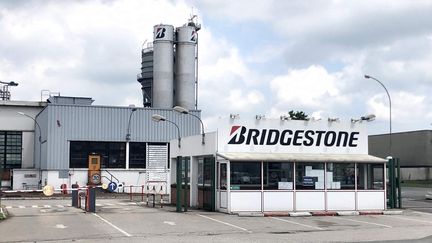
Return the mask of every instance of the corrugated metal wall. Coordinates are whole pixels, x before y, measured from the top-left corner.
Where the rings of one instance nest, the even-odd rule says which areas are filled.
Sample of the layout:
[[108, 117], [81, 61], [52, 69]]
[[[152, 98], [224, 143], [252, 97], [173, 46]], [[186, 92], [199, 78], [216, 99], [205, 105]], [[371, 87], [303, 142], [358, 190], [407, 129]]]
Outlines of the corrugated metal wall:
[[[42, 148], [42, 169], [69, 169], [69, 141], [110, 141], [125, 142], [126, 138], [128, 122], [132, 108], [124, 107], [87, 106], [67, 105], [55, 105], [54, 104], [46, 107], [37, 118], [43, 133], [47, 130], [47, 141]], [[189, 115], [185, 115], [166, 109], [138, 108], [132, 116], [130, 126], [131, 142], [167, 142], [177, 137], [177, 130], [175, 126], [167, 122], [154, 122], [151, 118], [153, 114], [159, 114], [174, 122], [180, 127], [181, 137], [200, 134], [200, 124], [198, 119]], [[190, 111], [195, 115], [200, 116], [200, 111]]]

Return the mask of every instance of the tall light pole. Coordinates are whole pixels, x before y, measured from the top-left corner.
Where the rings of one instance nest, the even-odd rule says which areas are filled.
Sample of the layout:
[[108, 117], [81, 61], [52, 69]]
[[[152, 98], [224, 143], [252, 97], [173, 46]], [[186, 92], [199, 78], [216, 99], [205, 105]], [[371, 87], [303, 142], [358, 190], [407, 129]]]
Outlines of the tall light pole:
[[158, 114], [153, 114], [152, 117], [153, 121], [157, 122], [164, 121], [168, 122], [175, 125], [177, 129], [178, 133], [178, 146], [180, 149], [181, 145], [181, 141], [180, 130], [177, 124], [172, 121], [169, 120], [162, 116]]
[[133, 113], [138, 109], [136, 108], [132, 108], [129, 116], [127, 128], [126, 138], [126, 169], [130, 169], [129, 168], [130, 159], [129, 161], [130, 154], [130, 142], [131, 138], [130, 130], [131, 120]]
[[392, 115], [391, 102], [391, 98], [389, 93], [387, 89], [382, 82], [375, 78], [369, 75], [365, 75], [363, 76], [367, 79], [372, 79], [379, 83], [384, 89], [386, 92], [388, 97], [389, 103], [389, 156], [393, 155], [392, 154]]
[[202, 144], [205, 144], [205, 138], [204, 125], [200, 117], [197, 116], [189, 112], [189, 110], [180, 106], [175, 106], [173, 109], [173, 110], [182, 114], [187, 114], [192, 116], [196, 118], [200, 121], [202, 128]]
[[39, 172], [40, 176], [39, 181], [39, 186], [40, 188], [42, 184], [41, 169], [41, 147], [42, 143], [41, 134], [41, 130], [40, 126], [36, 120], [36, 119], [29, 115], [22, 112], [16, 112], [19, 114], [27, 117], [33, 120], [35, 123], [38, 129], [39, 133], [38, 142], [39, 140]]
[[126, 138], [126, 141], [129, 142], [130, 140], [130, 135], [131, 137], [130, 130], [131, 118], [133, 114], [137, 109], [138, 108], [132, 108], [129, 118], [128, 123]]

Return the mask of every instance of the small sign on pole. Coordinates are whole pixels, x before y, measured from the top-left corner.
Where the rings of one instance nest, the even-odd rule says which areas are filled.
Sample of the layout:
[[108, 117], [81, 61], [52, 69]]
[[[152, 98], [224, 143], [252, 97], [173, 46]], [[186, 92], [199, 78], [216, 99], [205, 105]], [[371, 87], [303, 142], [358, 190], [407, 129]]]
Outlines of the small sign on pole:
[[108, 191], [113, 192], [117, 189], [117, 184], [114, 182], [110, 182], [108, 185]]

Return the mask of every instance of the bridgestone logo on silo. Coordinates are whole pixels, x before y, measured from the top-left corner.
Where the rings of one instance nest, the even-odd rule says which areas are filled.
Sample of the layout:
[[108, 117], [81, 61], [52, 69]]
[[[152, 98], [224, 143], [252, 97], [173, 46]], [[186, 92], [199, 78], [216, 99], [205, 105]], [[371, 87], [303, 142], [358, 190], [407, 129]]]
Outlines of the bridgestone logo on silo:
[[156, 31], [156, 39], [160, 39], [165, 37], [165, 33], [166, 29], [164, 28], [157, 28]]
[[341, 147], [358, 147], [359, 132], [334, 131], [314, 130], [293, 130], [285, 129], [287, 130], [267, 129], [249, 129], [243, 126], [232, 126], [230, 134], [231, 138], [227, 144], [238, 145], [242, 144], [247, 145], [271, 145], [294, 146], [323, 146], [330, 147], [334, 146]]

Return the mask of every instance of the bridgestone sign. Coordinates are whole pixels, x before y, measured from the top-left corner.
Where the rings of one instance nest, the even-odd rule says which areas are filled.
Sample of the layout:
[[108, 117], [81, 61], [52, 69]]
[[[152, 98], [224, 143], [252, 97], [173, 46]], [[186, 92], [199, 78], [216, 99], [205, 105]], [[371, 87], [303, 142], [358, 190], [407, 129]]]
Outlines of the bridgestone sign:
[[236, 119], [231, 119], [226, 126], [219, 128], [218, 135], [218, 148], [219, 152], [266, 152], [289, 153], [315, 153], [338, 154], [367, 154], [367, 136], [365, 124], [346, 122], [308, 121], [285, 121], [266, 119], [268, 120], [258, 120], [244, 121]]

